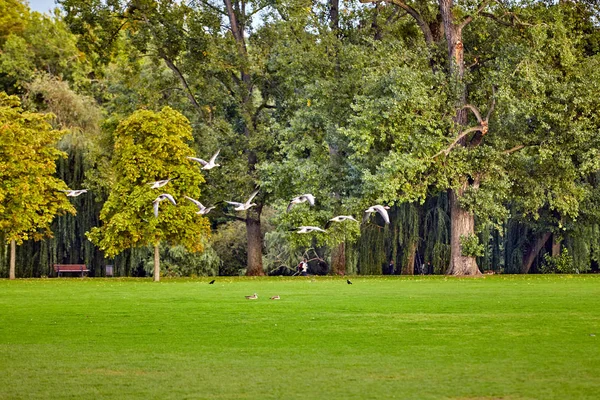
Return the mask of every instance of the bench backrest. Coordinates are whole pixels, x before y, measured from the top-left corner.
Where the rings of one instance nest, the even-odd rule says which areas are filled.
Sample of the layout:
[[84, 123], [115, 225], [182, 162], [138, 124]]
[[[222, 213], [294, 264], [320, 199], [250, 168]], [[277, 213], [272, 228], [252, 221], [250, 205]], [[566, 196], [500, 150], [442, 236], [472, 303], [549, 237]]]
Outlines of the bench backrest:
[[83, 271], [87, 270], [87, 266], [84, 264], [55, 264], [53, 265], [55, 272], [61, 271], [65, 272], [66, 271]]

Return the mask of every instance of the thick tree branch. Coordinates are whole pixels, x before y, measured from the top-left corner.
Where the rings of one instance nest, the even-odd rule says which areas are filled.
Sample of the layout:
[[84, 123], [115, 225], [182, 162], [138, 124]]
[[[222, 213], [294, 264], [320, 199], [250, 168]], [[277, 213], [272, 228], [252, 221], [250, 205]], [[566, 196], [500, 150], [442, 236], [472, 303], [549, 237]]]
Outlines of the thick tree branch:
[[269, 109], [276, 109], [276, 106], [270, 105], [266, 103], [263, 103], [258, 107], [253, 116], [252, 119], [253, 126], [256, 128], [256, 123], [260, 114], [261, 111], [266, 108]]
[[[425, 40], [428, 45], [434, 45], [434, 39], [433, 35], [429, 26], [418, 11], [413, 8], [400, 0], [388, 0], [393, 4], [394, 4], [403, 9], [410, 15], [413, 17], [424, 35]], [[361, 3], [378, 3], [382, 0], [360, 0]]]
[[461, 30], [474, 19], [474, 17], [480, 14], [483, 10], [489, 4], [491, 0], [483, 0], [480, 4], [478, 8], [474, 13], [470, 15], [460, 24], [458, 29]]
[[225, 16], [228, 16], [226, 15], [228, 14], [218, 7], [212, 4], [208, 1], [200, 0], [195, 0], [191, 3], [197, 3], [205, 6]]
[[459, 134], [456, 138], [446, 149], [442, 150], [433, 156], [432, 158], [436, 158], [443, 153], [446, 157], [447, 156], [453, 148], [457, 145], [459, 141], [469, 134], [469, 133], [478, 131], [482, 131], [484, 127], [482, 125], [478, 125], [478, 126], [471, 127], [466, 129]]
[[201, 112], [201, 107], [195, 98], [192, 91], [185, 78], [181, 72], [178, 68], [163, 52], [159, 50], [159, 54], [164, 61], [167, 65], [176, 75], [182, 84], [185, 88], [187, 97], [198, 112]]
[[465, 104], [461, 109], [461, 110], [467, 108], [471, 110], [475, 116], [478, 122], [481, 124], [484, 122], [478, 109], [474, 106], [470, 104]]
[[[163, 49], [159, 46], [157, 46], [159, 55], [165, 62], [169, 68], [173, 71], [184, 87], [186, 91], [186, 95], [198, 113], [203, 113], [200, 105], [195, 98], [191, 89], [185, 78], [182, 73], [179, 69], [174, 63], [166, 54]], [[156, 38], [159, 38], [153, 26], [146, 15], [144, 13], [143, 17], [145, 22], [148, 27], [152, 32]]]
[[[505, 26], [512, 27], [530, 27], [535, 25], [527, 23], [521, 21], [514, 13], [510, 12], [506, 12], [500, 17], [497, 16], [491, 13], [485, 12], [480, 12], [480, 15], [493, 20], [498, 23]], [[506, 21], [501, 18], [505, 16], [510, 16], [510, 21]]]
[[507, 155], [522, 149], [526, 146], [524, 145], [518, 145], [510, 149], [503, 151], [503, 154], [507, 154]]

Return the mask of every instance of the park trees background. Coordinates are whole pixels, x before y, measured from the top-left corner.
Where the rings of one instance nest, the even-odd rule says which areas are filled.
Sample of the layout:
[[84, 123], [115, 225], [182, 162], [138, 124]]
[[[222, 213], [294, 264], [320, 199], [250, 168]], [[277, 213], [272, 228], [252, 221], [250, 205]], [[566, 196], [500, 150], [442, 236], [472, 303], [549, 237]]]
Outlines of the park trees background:
[[55, 216], [66, 213], [76, 213], [63, 191], [67, 189], [66, 183], [52, 175], [56, 172], [56, 160], [66, 155], [54, 146], [64, 133], [53, 129], [48, 120], [53, 116], [23, 111], [18, 98], [0, 92], [0, 232], [6, 242], [10, 243], [10, 255], [9, 278], [15, 280], [16, 246], [29, 239], [38, 241], [45, 237], [52, 236], [50, 226]]
[[[196, 199], [200, 196], [200, 185], [204, 180], [198, 168], [187, 157], [195, 156], [187, 144], [192, 138], [190, 125], [184, 116], [166, 106], [159, 113], [141, 110], [136, 112], [119, 124], [114, 135], [114, 150], [107, 184], [110, 194], [100, 214], [102, 225], [91, 230], [88, 238], [109, 256], [113, 257], [127, 249], [151, 245], [154, 247], [154, 281], [160, 280], [160, 247], [161, 240], [171, 245], [182, 245], [192, 252], [201, 252], [208, 237], [208, 221], [196, 213], [197, 207], [185, 199], [184, 195]], [[173, 196], [177, 204], [173, 205], [166, 200], [158, 204], [158, 214], [154, 214], [154, 202], [163, 192]], [[171, 179], [165, 186], [153, 189], [152, 182]]]
[[[26, 107], [60, 116], [52, 124], [82, 133], [62, 142], [70, 157], [58, 170], [93, 189], [93, 195], [81, 200], [82, 216], [73, 220], [82, 233], [99, 224], [99, 210], [112, 193], [106, 182], [117, 124], [141, 108], [158, 111], [167, 105], [183, 113], [191, 121], [195, 155], [207, 158], [219, 148], [222, 167], [206, 172], [202, 201], [242, 200], [259, 185], [258, 207], [245, 216], [223, 207], [209, 217], [218, 249], [236, 270], [246, 265], [248, 274], [264, 274], [263, 256], [274, 267], [272, 254], [287, 254], [286, 265], [301, 250], [311, 246], [335, 273], [379, 273], [391, 258], [409, 274], [416, 264], [432, 262], [437, 273], [478, 274], [480, 268], [526, 272], [537, 267], [545, 251], [558, 254], [560, 246], [568, 248], [581, 271], [595, 264], [597, 249], [597, 170], [598, 132], [596, 88], [598, 36], [593, 3], [498, 2], [394, 1], [389, 3], [317, 2], [293, 1], [277, 3], [200, 1], [187, 4], [149, 1], [100, 3], [64, 0], [65, 15], [41, 16], [22, 8], [0, 26], [2, 45], [0, 80], [8, 92], [22, 95]], [[301, 237], [288, 231], [299, 224], [323, 224], [335, 214], [353, 214], [359, 218], [366, 207], [376, 203], [391, 204], [392, 225], [386, 227], [376, 217], [369, 224], [336, 226], [332, 234]], [[103, 254], [88, 243], [82, 252], [69, 250], [69, 229], [60, 228], [65, 254], [102, 264]], [[309, 191], [319, 199], [313, 209], [302, 205], [284, 213], [289, 198]], [[114, 262], [134, 266], [146, 252], [126, 249]], [[72, 93], [80, 111], [73, 115], [57, 106], [66, 93]], [[37, 31], [65, 42], [64, 48], [38, 40]], [[239, 223], [245, 225], [246, 240], [237, 240]]]

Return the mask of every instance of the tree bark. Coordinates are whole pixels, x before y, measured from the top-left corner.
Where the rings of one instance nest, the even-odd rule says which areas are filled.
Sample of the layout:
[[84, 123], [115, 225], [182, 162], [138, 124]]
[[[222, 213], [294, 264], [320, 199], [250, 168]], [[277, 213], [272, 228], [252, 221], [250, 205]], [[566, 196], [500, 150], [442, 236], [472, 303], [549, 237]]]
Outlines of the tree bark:
[[550, 239], [551, 233], [547, 232], [542, 235], [538, 237], [533, 244], [527, 251], [522, 264], [521, 273], [526, 274], [528, 273], [535, 259], [540, 251], [549, 239]]
[[414, 267], [416, 254], [417, 244], [417, 243], [418, 242], [414, 241], [409, 244], [407, 251], [408, 251], [408, 256], [405, 265], [403, 265], [401, 273], [403, 275], [414, 275]]
[[[475, 257], [462, 255], [460, 241], [461, 235], [466, 237], [475, 235], [474, 215], [460, 206], [459, 199], [470, 183], [466, 178], [463, 185], [458, 191], [449, 189], [451, 221], [451, 260], [447, 273], [453, 275], [481, 275], [477, 266]], [[458, 101], [458, 111], [454, 121], [461, 127], [467, 124], [467, 116], [465, 108], [467, 87], [462, 81], [465, 69], [464, 62], [464, 53], [462, 39], [462, 25], [457, 24], [453, 12], [453, 0], [438, 0], [447, 44], [450, 75], [456, 78], [462, 88]], [[466, 146], [466, 135], [458, 141], [457, 145]]]
[[342, 275], [342, 276], [346, 274], [346, 259], [345, 246], [345, 242], [343, 242], [333, 248], [331, 256], [332, 260], [331, 267], [331, 275]]
[[154, 276], [153, 280], [156, 282], [160, 281], [160, 260], [159, 243], [156, 243], [154, 247]]
[[330, 29], [336, 32], [339, 28], [339, 0], [330, 0], [329, 3], [329, 11]]
[[450, 265], [446, 274], [453, 275], [482, 275], [477, 265], [475, 257], [462, 255], [460, 240], [461, 236], [469, 237], [475, 234], [474, 215], [461, 207], [458, 200], [464, 189], [457, 192], [451, 189], [449, 191], [451, 222], [451, 254]]
[[554, 257], [560, 256], [561, 250], [561, 244], [562, 240], [559, 235], [553, 234], [553, 238], [551, 252], [551, 256]]
[[9, 277], [10, 281], [15, 279], [16, 261], [16, 244], [15, 240], [11, 240], [10, 243], [10, 248]]
[[255, 206], [256, 210], [252, 211], [252, 209], [248, 210], [246, 220], [247, 242], [247, 269], [246, 276], [263, 276], [264, 274], [262, 259], [262, 253], [263, 241], [261, 229], [260, 215], [262, 206]]

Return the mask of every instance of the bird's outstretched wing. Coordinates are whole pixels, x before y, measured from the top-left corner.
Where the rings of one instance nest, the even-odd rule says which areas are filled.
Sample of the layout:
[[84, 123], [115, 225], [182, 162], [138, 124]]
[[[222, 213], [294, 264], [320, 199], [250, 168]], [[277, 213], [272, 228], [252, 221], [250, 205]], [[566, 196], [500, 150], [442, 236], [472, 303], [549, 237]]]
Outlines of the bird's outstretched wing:
[[363, 224], [367, 222], [368, 222], [368, 221], [370, 217], [371, 212], [369, 211], [365, 211], [364, 215], [363, 216], [362, 222]]
[[301, 197], [308, 201], [310, 205], [314, 206], [315, 204], [315, 197], [311, 194], [305, 194], [301, 196]]
[[250, 203], [258, 193], [259, 191], [258, 189], [254, 191], [250, 196], [246, 203]]
[[159, 201], [158, 199], [153, 202], [153, 208], [155, 217], [158, 218], [159, 207], [160, 199]]
[[203, 209], [205, 208], [203, 204], [197, 200], [194, 199], [187, 196], [183, 196], [187, 199], [193, 203], [198, 207], [201, 209]]
[[216, 159], [220, 152], [220, 148], [211, 158], [209, 162], [212, 163], [214, 163]]
[[173, 205], [177, 205], [176, 201], [175, 200], [172, 195], [165, 193], [163, 194], [162, 194], [158, 197], [162, 200], [166, 200], [165, 199], [172, 203]]
[[389, 215], [387, 211], [383, 206], [379, 205], [375, 206], [374, 207], [379, 214], [381, 215], [384, 220], [386, 224], [390, 224], [390, 222]]
[[244, 204], [242, 203], [230, 201], [224, 201], [229, 204], [234, 205], [237, 207], [244, 206]]
[[290, 202], [287, 207], [286, 212], [289, 212], [292, 208], [294, 204], [293, 202]]
[[193, 157], [186, 157], [189, 159], [195, 161], [199, 163], [203, 166], [207, 165], [209, 163], [204, 160], [199, 158]]

